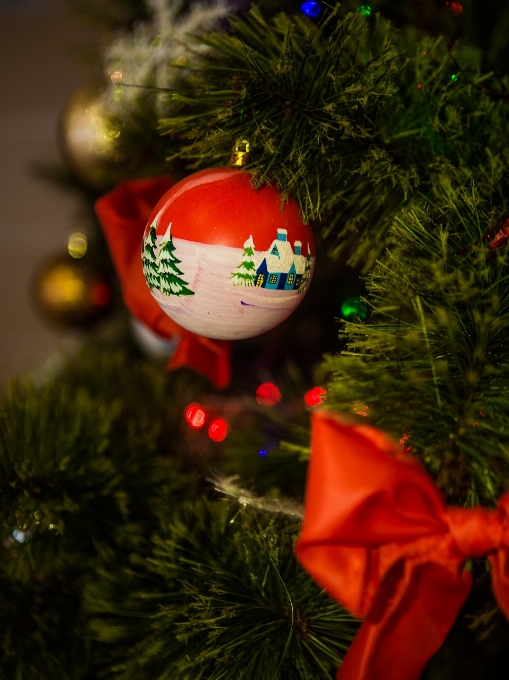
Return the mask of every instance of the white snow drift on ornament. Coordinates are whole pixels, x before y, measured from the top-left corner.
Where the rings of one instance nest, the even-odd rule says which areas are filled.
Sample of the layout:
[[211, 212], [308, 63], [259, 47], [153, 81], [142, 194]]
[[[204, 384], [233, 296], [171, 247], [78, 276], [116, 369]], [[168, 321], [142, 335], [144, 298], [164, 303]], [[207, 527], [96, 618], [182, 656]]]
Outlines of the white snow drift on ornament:
[[218, 339], [241, 339], [255, 336], [272, 329], [292, 313], [306, 289], [314, 269], [314, 260], [307, 242], [304, 255], [301, 241], [288, 242], [286, 229], [277, 229], [273, 241], [267, 250], [258, 252], [252, 234], [245, 240], [243, 249], [219, 245], [214, 245], [172, 237], [170, 222], [163, 237], [156, 235], [161, 212], [157, 214], [144, 238], [142, 256], [144, 273], [152, 294], [164, 311], [179, 324], [196, 333]]

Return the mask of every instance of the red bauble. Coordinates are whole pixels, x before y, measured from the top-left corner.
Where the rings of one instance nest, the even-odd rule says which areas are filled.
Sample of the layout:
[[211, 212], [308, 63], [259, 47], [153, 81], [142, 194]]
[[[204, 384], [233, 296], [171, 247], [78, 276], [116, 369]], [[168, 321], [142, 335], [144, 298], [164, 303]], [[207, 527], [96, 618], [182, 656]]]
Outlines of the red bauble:
[[217, 339], [238, 339], [252, 337], [268, 331], [289, 316], [301, 301], [309, 285], [314, 266], [314, 242], [311, 228], [304, 223], [297, 202], [288, 199], [281, 210], [281, 198], [276, 189], [267, 185], [257, 191], [251, 186], [251, 175], [239, 169], [212, 169], [196, 173], [178, 183], [167, 192], [154, 208], [144, 233], [142, 256], [144, 274], [152, 294], [165, 313], [178, 324], [195, 333]]

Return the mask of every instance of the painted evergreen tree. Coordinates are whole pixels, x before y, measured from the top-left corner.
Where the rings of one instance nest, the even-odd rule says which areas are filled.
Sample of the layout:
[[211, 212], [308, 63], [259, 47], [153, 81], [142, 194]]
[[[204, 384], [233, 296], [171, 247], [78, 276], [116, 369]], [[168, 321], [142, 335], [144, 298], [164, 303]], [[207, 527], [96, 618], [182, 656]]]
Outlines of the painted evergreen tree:
[[142, 260], [143, 271], [148, 285], [151, 289], [159, 289], [160, 285], [156, 253], [157, 246], [156, 235], [156, 231], [160, 213], [159, 213], [150, 226], [149, 232], [147, 236], [143, 241]]
[[184, 281], [181, 277], [183, 273], [177, 266], [181, 261], [177, 259], [174, 253], [175, 248], [171, 234], [171, 222], [160, 246], [158, 258], [157, 260], [159, 281], [159, 289], [163, 294], [170, 295], [194, 295], [194, 292], [188, 288], [188, 282]]
[[245, 242], [241, 262], [232, 273], [230, 279], [233, 285], [238, 286], [250, 286], [254, 285], [255, 273], [255, 264], [254, 255], [255, 255], [253, 239], [251, 234]]
[[310, 278], [311, 262], [311, 258], [309, 244], [308, 242], [307, 247], [307, 253], [304, 272], [298, 289], [298, 293], [303, 293], [306, 288]]

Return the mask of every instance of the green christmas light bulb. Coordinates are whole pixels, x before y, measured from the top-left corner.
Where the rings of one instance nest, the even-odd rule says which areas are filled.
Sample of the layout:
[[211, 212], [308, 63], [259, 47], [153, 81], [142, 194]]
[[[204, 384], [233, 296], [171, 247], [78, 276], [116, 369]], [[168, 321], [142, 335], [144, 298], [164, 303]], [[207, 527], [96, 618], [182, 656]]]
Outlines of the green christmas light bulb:
[[362, 5], [357, 8], [358, 13], [362, 16], [366, 16], [364, 17], [370, 16], [372, 12], [372, 8], [368, 5]]
[[366, 306], [359, 297], [354, 297], [348, 299], [342, 303], [341, 308], [341, 313], [344, 319], [349, 320], [353, 317], [358, 317], [364, 320], [367, 315], [367, 308]]

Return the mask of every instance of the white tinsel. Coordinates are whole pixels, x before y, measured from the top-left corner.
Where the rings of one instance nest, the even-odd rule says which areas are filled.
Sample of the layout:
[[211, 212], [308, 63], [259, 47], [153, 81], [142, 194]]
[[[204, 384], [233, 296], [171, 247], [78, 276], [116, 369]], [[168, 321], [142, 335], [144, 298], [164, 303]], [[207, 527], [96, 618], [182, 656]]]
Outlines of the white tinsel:
[[115, 72], [122, 73], [122, 82], [117, 87], [117, 94], [114, 98], [125, 104], [140, 96], [141, 92], [138, 88], [127, 87], [131, 84], [139, 86], [148, 85], [169, 89], [173, 89], [178, 79], [182, 78], [182, 65], [191, 65], [196, 52], [202, 53], [208, 49], [205, 45], [193, 45], [191, 50], [189, 46], [190, 35], [196, 34], [200, 30], [212, 28], [232, 10], [232, 4], [226, 0], [219, 0], [194, 3], [188, 11], [179, 16], [184, 0], [147, 0], [152, 16], [151, 21], [140, 23], [133, 31], [120, 34], [105, 50], [105, 70], [108, 78]]
[[214, 477], [207, 480], [212, 483], [217, 491], [226, 497], [232, 500], [236, 500], [242, 507], [250, 507], [257, 510], [271, 514], [278, 514], [300, 520], [303, 518], [303, 506], [296, 501], [285, 498], [281, 499], [259, 496], [248, 490], [238, 483], [239, 478], [238, 475], [227, 477], [218, 474]]

